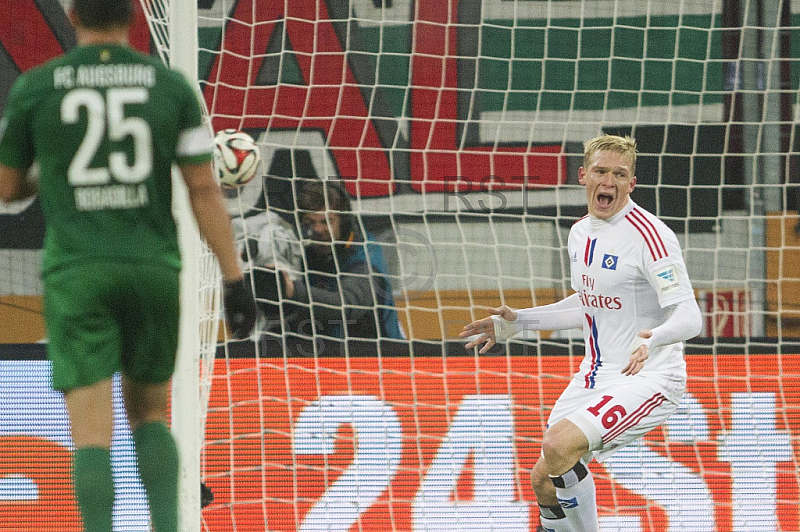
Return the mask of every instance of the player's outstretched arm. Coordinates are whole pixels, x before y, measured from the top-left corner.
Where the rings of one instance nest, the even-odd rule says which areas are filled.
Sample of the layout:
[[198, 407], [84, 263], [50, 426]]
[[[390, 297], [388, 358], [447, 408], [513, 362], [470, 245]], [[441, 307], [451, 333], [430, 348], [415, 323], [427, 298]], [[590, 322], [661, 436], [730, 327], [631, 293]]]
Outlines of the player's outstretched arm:
[[224, 294], [223, 294], [226, 319], [231, 330], [237, 338], [244, 338], [252, 332], [256, 318], [256, 308], [252, 293], [245, 283], [239, 263], [238, 254], [234, 243], [231, 223], [224, 202], [220, 188], [214, 180], [211, 163], [205, 163], [180, 166], [181, 172], [188, 189], [190, 204], [201, 234], [217, 258], [223, 277]]
[[506, 306], [490, 309], [490, 316], [474, 322], [464, 327], [459, 336], [470, 339], [465, 347], [469, 348], [484, 344], [479, 353], [485, 353], [497, 342], [506, 340], [525, 330], [557, 330], [581, 328], [583, 323], [583, 315], [581, 309], [581, 303], [577, 292], [555, 303], [515, 311]]
[[187, 186], [191, 207], [199, 228], [200, 233], [216, 256], [219, 262], [224, 281], [232, 281], [242, 278], [242, 273], [239, 265], [238, 256], [235, 246], [232, 228], [220, 189], [214, 179], [210, 162], [179, 166]]
[[[487, 309], [491, 316], [475, 321], [465, 326], [459, 336], [462, 338], [470, 338], [465, 348], [469, 349], [484, 344], [478, 353], [482, 354], [486, 352], [498, 341], [497, 333], [495, 326], [496, 316], [507, 322], [514, 322], [517, 318], [517, 313], [505, 305], [500, 307]], [[501, 341], [506, 338], [500, 338]]]

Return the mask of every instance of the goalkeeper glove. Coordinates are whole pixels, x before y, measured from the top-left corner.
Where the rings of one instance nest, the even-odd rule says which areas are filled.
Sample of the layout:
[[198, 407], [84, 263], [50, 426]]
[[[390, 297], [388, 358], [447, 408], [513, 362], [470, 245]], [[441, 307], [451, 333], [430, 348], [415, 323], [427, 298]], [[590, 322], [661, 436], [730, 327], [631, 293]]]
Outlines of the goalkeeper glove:
[[240, 339], [245, 338], [250, 335], [254, 327], [257, 313], [254, 299], [251, 292], [245, 283], [244, 279], [239, 279], [234, 281], [224, 282], [223, 293], [224, 310], [227, 323], [235, 338]]

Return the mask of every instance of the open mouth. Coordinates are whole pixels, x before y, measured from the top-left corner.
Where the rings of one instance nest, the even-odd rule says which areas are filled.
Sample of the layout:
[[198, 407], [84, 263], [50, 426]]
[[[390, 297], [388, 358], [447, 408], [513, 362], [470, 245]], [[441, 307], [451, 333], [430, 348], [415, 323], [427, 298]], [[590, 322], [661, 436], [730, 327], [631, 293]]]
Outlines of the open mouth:
[[597, 195], [597, 203], [601, 208], [605, 208], [609, 207], [613, 203], [614, 199], [613, 195], [601, 193]]

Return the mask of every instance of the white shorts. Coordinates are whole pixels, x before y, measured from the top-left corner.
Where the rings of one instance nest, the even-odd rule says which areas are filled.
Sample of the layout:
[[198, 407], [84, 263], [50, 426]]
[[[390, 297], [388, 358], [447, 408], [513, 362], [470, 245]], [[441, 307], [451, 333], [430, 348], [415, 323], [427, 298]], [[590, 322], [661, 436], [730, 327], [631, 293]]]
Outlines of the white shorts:
[[584, 388], [573, 384], [568, 385], [555, 404], [548, 419], [548, 427], [552, 426], [563, 419], [567, 419], [581, 429], [589, 443], [589, 453], [583, 458], [588, 462], [593, 456], [598, 462], [602, 462], [618, 450], [638, 439], [648, 432], [664, 423], [671, 414], [677, 409], [678, 403], [670, 401], [667, 392], [660, 386], [650, 380], [636, 376], [626, 378], [625, 382], [601, 390]]

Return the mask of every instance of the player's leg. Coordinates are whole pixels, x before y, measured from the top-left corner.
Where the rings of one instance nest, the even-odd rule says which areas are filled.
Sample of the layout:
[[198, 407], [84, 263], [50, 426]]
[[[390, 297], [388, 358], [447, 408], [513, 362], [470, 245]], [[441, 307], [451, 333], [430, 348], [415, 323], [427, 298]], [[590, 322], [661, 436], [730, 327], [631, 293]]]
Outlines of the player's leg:
[[108, 295], [113, 283], [99, 265], [84, 265], [49, 273], [44, 278], [44, 316], [47, 327], [49, 344], [47, 352], [52, 364], [52, 379], [54, 389], [63, 391], [75, 447], [72, 465], [72, 481], [84, 525], [87, 531], [111, 531], [114, 496], [114, 489], [110, 453], [110, 444], [113, 430], [112, 377], [119, 368], [120, 335], [112, 314], [113, 302], [109, 302]]
[[91, 385], [72, 389], [64, 393], [66, 407], [68, 412], [75, 449], [73, 456], [72, 471], [74, 490], [86, 532], [109, 532], [112, 528], [112, 520], [114, 496], [114, 485], [111, 464], [110, 449], [113, 427], [112, 382], [110, 378]]
[[545, 530], [551, 530], [555, 532], [584, 531], [588, 532], [598, 530], [594, 480], [585, 462], [581, 459], [589, 450], [589, 442], [581, 430], [565, 418], [547, 429], [543, 439], [542, 454], [532, 472], [532, 482], [540, 509], [540, 521]]
[[139, 264], [121, 269], [129, 281], [126, 297], [128, 301], [127, 312], [119, 317], [123, 326], [122, 388], [125, 406], [131, 428], [140, 476], [147, 495], [153, 524], [156, 532], [170, 532], [177, 529], [178, 473], [178, 450], [167, 425], [167, 415], [170, 381], [174, 368], [179, 322], [178, 274], [176, 270], [157, 265], [143, 265]]
[[541, 456], [531, 471], [531, 482], [536, 498], [539, 509], [541, 527], [546, 531], [553, 532], [567, 532], [571, 530], [565, 514], [557, 498], [556, 491], [547, 472], [546, 460]]
[[153, 384], [136, 382], [123, 375], [123, 396], [132, 432], [140, 478], [147, 494], [153, 525], [157, 532], [177, 530], [178, 478], [179, 461], [177, 447], [166, 423], [169, 388], [169, 382]]
[[[590, 455], [601, 462], [610, 455], [662, 424], [675, 410], [677, 403], [668, 399], [674, 395], [674, 386], [660, 384], [641, 376], [627, 377], [620, 385], [600, 391], [571, 391], [561, 396], [571, 412], [546, 431], [543, 440], [543, 454], [547, 459], [548, 472], [556, 489], [557, 497], [567, 517], [574, 530], [592, 531], [598, 529], [594, 482], [590, 471], [581, 457], [588, 459]], [[582, 455], [570, 442], [585, 441], [587, 453]], [[554, 414], [567, 409], [566, 407], [552, 410]], [[580, 406], [574, 407], [574, 402], [581, 402]]]

